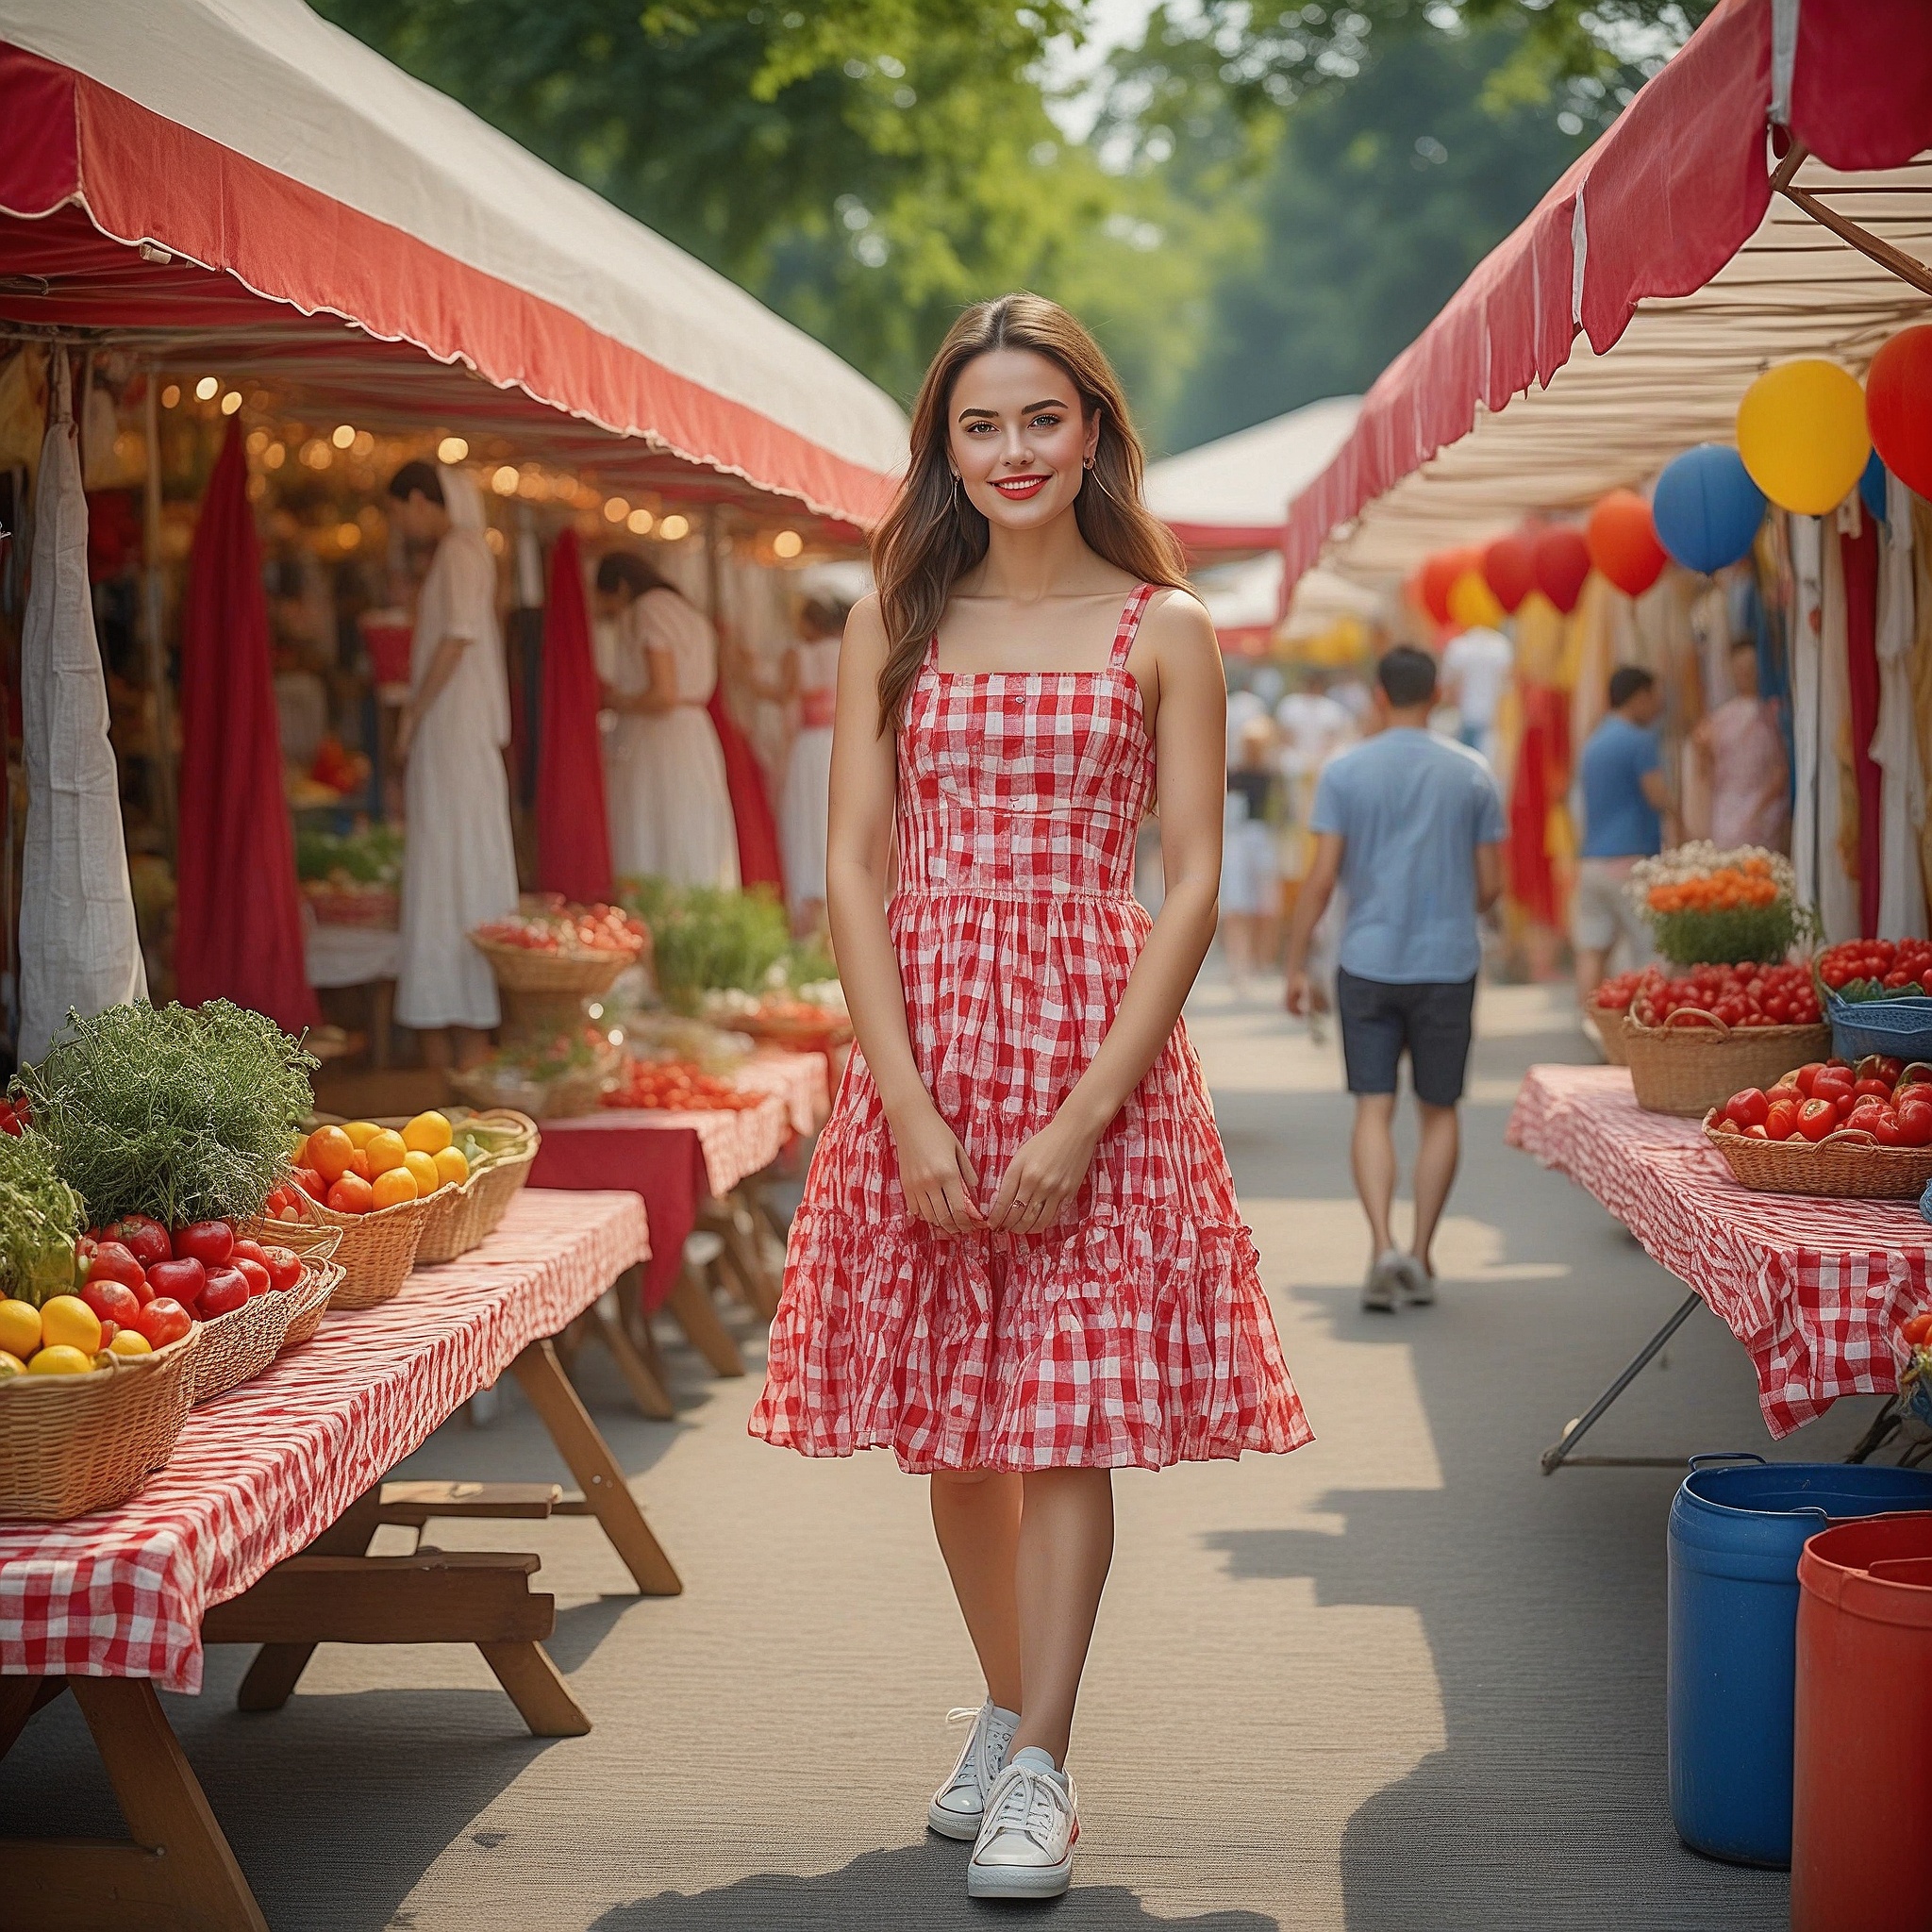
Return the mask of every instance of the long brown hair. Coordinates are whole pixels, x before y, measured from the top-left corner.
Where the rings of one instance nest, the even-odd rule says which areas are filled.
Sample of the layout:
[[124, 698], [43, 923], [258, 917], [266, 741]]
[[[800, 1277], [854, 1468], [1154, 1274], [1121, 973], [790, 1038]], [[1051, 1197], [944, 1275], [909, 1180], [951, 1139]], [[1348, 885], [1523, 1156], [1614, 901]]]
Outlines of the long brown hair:
[[1031, 350], [1058, 365], [1078, 391], [1083, 419], [1098, 412], [1101, 425], [1094, 458], [1074, 507], [1080, 532], [1092, 551], [1142, 582], [1183, 589], [1186, 581], [1179, 546], [1172, 533], [1141, 501], [1144, 458], [1117, 377], [1092, 335], [1062, 307], [1029, 292], [1015, 292], [968, 308], [950, 330], [926, 372], [912, 414], [909, 468], [895, 501], [872, 540], [873, 566], [890, 651], [878, 680], [880, 731], [894, 729], [956, 581], [986, 555], [989, 522], [965, 497], [949, 466], [948, 415], [954, 384], [964, 365], [984, 353], [1006, 348]]

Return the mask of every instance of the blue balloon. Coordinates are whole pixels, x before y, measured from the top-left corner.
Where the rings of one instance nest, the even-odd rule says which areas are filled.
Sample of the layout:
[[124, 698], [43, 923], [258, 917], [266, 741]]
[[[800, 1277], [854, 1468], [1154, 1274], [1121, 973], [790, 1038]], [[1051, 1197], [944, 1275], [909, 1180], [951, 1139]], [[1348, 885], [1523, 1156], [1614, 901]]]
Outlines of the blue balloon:
[[1738, 451], [1729, 445], [1699, 444], [1670, 462], [1658, 478], [1651, 506], [1657, 537], [1671, 556], [1686, 568], [1708, 574], [1740, 560], [1750, 552], [1766, 508], [1766, 497], [1752, 480]]
[[1874, 448], [1860, 477], [1858, 489], [1863, 504], [1870, 514], [1881, 523], [1887, 522], [1887, 471], [1881, 458]]

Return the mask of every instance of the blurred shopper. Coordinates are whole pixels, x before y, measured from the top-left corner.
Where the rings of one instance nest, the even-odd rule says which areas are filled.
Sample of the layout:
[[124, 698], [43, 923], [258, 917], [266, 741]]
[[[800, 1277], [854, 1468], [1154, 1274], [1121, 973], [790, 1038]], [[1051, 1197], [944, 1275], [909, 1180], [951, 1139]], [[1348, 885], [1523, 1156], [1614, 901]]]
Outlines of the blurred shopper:
[[1514, 649], [1507, 636], [1487, 625], [1475, 625], [1461, 631], [1448, 642], [1442, 658], [1444, 697], [1458, 709], [1460, 741], [1493, 765], [1496, 716], [1514, 667]]
[[[1480, 756], [1425, 728], [1436, 696], [1436, 664], [1426, 652], [1402, 645], [1389, 652], [1377, 666], [1374, 706], [1380, 731], [1330, 763], [1320, 780], [1314, 812], [1315, 859], [1298, 898], [1288, 945], [1287, 1006], [1298, 1014], [1308, 1006], [1307, 953], [1311, 935], [1340, 880], [1349, 896], [1336, 981], [1348, 1090], [1357, 1097], [1351, 1167], [1373, 1239], [1362, 1306], [1391, 1310], [1399, 1294], [1418, 1305], [1434, 1301], [1433, 1241], [1460, 1155], [1457, 1107], [1463, 1091], [1481, 950], [1477, 918], [1501, 895], [1506, 820], [1496, 784]], [[1397, 1174], [1392, 1125], [1400, 1059], [1407, 1053], [1420, 1122], [1411, 1252], [1397, 1250], [1390, 1225]]]
[[599, 611], [617, 620], [614, 675], [603, 689], [604, 708], [619, 715], [606, 743], [606, 776], [613, 868], [620, 877], [658, 877], [681, 886], [734, 888], [741, 882], [737, 835], [722, 745], [707, 707], [717, 683], [718, 642], [710, 622], [639, 555], [615, 550], [600, 558], [595, 578]]
[[456, 470], [413, 460], [397, 471], [389, 486], [392, 520], [408, 542], [436, 546], [418, 596], [410, 661], [410, 691], [397, 725], [394, 755], [404, 767], [407, 851], [402, 894], [395, 1020], [420, 1033], [425, 1060], [433, 1067], [470, 1066], [482, 1058], [501, 1011], [490, 964], [467, 939], [472, 928], [514, 911], [519, 892], [504, 750], [510, 737], [508, 686], [496, 608], [497, 572], [485, 539], [482, 499], [473, 480]]
[[1649, 933], [1624, 888], [1638, 859], [1659, 853], [1669, 800], [1655, 725], [1661, 713], [1661, 694], [1652, 673], [1627, 664], [1614, 672], [1608, 683], [1608, 711], [1585, 745], [1578, 767], [1585, 824], [1571, 922], [1578, 995], [1585, 1007], [1606, 975], [1608, 961], [1620, 940], [1628, 946], [1632, 967], [1647, 961], [1651, 949]]
[[1282, 736], [1281, 759], [1283, 772], [1291, 783], [1317, 774], [1332, 755], [1357, 736], [1357, 719], [1328, 692], [1326, 674], [1311, 669], [1304, 674], [1302, 688], [1284, 696], [1274, 711], [1275, 722]]
[[1734, 641], [1730, 648], [1729, 667], [1736, 694], [1707, 714], [1694, 731], [1691, 743], [1705, 772], [1709, 806], [1710, 839], [1720, 849], [1755, 844], [1777, 851], [1788, 851], [1790, 830], [1789, 771], [1785, 743], [1774, 703], [1758, 695], [1757, 645], [1750, 638]]
[[1275, 822], [1279, 780], [1275, 765], [1275, 734], [1265, 714], [1253, 718], [1242, 731], [1235, 760], [1226, 774], [1220, 932], [1231, 982], [1236, 994], [1244, 996], [1250, 977], [1268, 969], [1276, 950], [1280, 875]]

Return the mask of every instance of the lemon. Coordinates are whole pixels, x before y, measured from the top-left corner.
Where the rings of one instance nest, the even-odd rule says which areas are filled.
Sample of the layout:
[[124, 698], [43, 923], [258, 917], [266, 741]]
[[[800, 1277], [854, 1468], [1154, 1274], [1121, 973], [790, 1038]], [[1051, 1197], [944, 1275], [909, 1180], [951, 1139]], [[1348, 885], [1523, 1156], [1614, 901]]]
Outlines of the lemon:
[[355, 1149], [361, 1152], [381, 1130], [375, 1124], [367, 1121], [356, 1121], [346, 1124], [343, 1129]]
[[407, 1166], [399, 1165], [378, 1174], [373, 1185], [373, 1201], [375, 1208], [379, 1209], [418, 1199], [419, 1191], [415, 1178]]
[[58, 1295], [49, 1299], [41, 1309], [43, 1353], [50, 1349], [63, 1346], [91, 1357], [101, 1346], [101, 1326], [99, 1319], [85, 1302], [73, 1295]]
[[416, 1180], [419, 1195], [425, 1196], [433, 1192], [442, 1184], [435, 1159], [430, 1155], [412, 1149], [405, 1157], [405, 1168]]
[[25, 1372], [25, 1362], [17, 1356], [9, 1352], [0, 1350], [0, 1381]]
[[433, 1157], [452, 1144], [453, 1134], [450, 1123], [441, 1113], [433, 1110], [421, 1113], [409, 1122], [402, 1131], [402, 1138], [407, 1148]]
[[379, 1128], [361, 1150], [367, 1161], [372, 1181], [378, 1175], [404, 1165], [408, 1151], [401, 1136], [392, 1130]]
[[0, 1350], [24, 1361], [39, 1348], [42, 1340], [41, 1311], [24, 1300], [0, 1300]]
[[121, 1329], [108, 1345], [108, 1351], [113, 1355], [125, 1357], [138, 1357], [153, 1353], [152, 1345], [144, 1335], [134, 1329]]
[[90, 1355], [75, 1347], [64, 1343], [42, 1347], [27, 1364], [26, 1373], [34, 1374], [84, 1374], [92, 1372], [92, 1364]]
[[452, 1146], [441, 1149], [434, 1157], [434, 1165], [441, 1184], [455, 1184], [459, 1186], [469, 1179], [470, 1170], [469, 1163], [461, 1151]]

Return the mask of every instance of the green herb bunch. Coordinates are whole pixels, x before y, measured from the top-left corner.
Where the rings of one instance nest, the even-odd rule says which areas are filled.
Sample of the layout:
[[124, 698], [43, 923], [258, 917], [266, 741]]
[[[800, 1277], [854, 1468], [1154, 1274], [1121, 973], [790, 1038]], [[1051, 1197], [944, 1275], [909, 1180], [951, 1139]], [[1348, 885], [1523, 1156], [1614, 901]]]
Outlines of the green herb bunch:
[[651, 928], [656, 975], [664, 1002], [677, 1011], [694, 1012], [704, 992], [714, 989], [764, 990], [773, 968], [790, 957], [791, 942], [784, 907], [767, 887], [742, 891], [704, 888], [675, 889], [659, 880], [639, 881], [626, 903]]
[[73, 1291], [75, 1273], [75, 1238], [84, 1222], [81, 1198], [58, 1175], [53, 1146], [45, 1136], [30, 1127], [23, 1133], [0, 1133], [0, 1293], [40, 1306], [50, 1296]]
[[404, 835], [388, 825], [375, 824], [343, 835], [305, 827], [297, 829], [295, 848], [297, 877], [304, 881], [327, 880], [339, 873], [358, 883], [395, 888], [400, 882], [404, 853]]
[[76, 1191], [94, 1225], [135, 1211], [174, 1225], [207, 1218], [242, 1219], [257, 1214], [283, 1171], [294, 1130], [312, 1104], [308, 1075], [319, 1063], [266, 1017], [217, 999], [196, 1008], [142, 1003], [115, 1007], [87, 1019], [70, 1011], [67, 1034], [36, 1067], [24, 1069], [13, 1084], [28, 1100], [35, 1127], [51, 1144], [58, 1175]]

